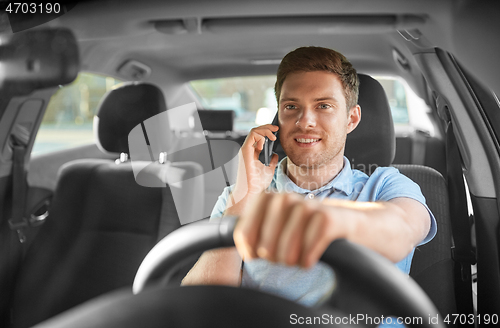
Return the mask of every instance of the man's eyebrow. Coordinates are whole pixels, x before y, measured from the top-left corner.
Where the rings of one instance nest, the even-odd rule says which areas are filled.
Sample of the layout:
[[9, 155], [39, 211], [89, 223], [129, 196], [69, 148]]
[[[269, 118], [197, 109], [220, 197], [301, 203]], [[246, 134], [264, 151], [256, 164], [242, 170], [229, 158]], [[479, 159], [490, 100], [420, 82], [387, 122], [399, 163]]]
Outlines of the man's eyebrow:
[[286, 98], [281, 98], [280, 101], [282, 102], [287, 101], [298, 102], [298, 99], [296, 98], [292, 98], [288, 97]]
[[[313, 101], [318, 102], [318, 101], [333, 100], [334, 102], [338, 102], [337, 98], [328, 96], [326, 97], [315, 98]], [[298, 98], [286, 97], [280, 99], [280, 102], [284, 102], [288, 101], [297, 102], [299, 101]]]
[[315, 102], [328, 100], [332, 100], [336, 102], [338, 102], [337, 98], [333, 97], [322, 97], [314, 99]]

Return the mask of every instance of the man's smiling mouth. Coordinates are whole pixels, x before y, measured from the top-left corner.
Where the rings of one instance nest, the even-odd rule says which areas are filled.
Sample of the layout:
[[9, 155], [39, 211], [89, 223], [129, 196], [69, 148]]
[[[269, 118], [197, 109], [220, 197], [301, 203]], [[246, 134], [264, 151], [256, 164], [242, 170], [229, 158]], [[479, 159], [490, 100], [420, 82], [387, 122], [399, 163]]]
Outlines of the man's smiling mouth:
[[320, 141], [322, 139], [312, 139], [296, 138], [298, 139], [294, 139], [299, 143], [308, 144]]

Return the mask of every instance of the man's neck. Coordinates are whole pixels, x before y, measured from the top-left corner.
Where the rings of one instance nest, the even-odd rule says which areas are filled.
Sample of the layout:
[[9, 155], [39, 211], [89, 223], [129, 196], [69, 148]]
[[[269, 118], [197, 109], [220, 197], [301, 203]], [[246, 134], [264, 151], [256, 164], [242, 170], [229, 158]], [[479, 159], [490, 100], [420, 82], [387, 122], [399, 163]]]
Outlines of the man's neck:
[[303, 166], [297, 166], [288, 159], [287, 160], [286, 174], [295, 184], [301, 188], [309, 190], [315, 190], [327, 184], [336, 177], [343, 168], [344, 162], [343, 156], [337, 156], [330, 164], [322, 164], [312, 168]]

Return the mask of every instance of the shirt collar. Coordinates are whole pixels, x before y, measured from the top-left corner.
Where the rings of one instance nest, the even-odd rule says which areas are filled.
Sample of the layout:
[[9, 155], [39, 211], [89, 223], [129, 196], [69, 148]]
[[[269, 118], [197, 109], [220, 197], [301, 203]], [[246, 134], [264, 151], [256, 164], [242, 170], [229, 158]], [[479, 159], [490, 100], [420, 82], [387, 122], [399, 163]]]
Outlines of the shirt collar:
[[318, 194], [326, 190], [333, 189], [337, 191], [343, 192], [347, 195], [350, 195], [353, 191], [353, 186], [352, 177], [353, 175], [349, 160], [344, 155], [344, 167], [329, 183], [315, 190], [308, 190], [298, 186], [288, 177], [286, 173], [287, 157], [281, 160], [277, 167], [273, 180], [274, 183], [278, 192], [293, 192], [301, 194], [311, 193]]

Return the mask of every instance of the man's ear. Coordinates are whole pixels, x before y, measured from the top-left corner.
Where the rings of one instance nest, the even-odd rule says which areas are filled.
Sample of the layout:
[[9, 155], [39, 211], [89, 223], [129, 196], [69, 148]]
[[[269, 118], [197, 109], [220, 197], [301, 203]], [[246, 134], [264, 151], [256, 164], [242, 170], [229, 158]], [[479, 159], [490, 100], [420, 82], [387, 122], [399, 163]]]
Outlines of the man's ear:
[[348, 117], [347, 133], [351, 132], [357, 127], [360, 122], [361, 118], [361, 108], [358, 104], [349, 110]]

